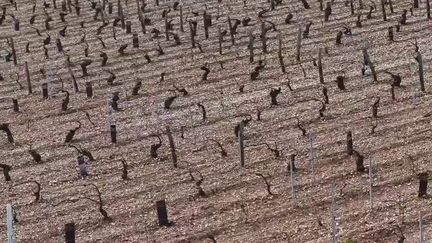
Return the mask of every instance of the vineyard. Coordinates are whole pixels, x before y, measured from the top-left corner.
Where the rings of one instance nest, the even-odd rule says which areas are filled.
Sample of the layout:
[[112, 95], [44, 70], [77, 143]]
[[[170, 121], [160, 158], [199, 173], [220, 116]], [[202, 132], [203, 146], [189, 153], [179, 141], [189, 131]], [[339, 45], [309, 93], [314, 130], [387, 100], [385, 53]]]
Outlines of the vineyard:
[[0, 178], [0, 240], [5, 243], [8, 238], [6, 205], [11, 204], [14, 212], [13, 226], [17, 242], [78, 242], [337, 242], [343, 243], [428, 242], [432, 239], [432, 201], [427, 189], [432, 142], [431, 120], [432, 116], [430, 32], [432, 28], [429, 0], [267, 0], [164, 0], [1, 0], [0, 5], [0, 168], [4, 176]]

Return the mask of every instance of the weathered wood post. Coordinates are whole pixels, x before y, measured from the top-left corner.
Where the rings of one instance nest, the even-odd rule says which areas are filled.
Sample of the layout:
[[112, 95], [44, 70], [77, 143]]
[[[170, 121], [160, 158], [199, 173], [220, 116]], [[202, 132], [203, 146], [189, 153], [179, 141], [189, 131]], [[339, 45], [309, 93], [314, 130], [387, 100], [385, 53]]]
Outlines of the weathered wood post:
[[208, 39], [209, 37], [209, 31], [208, 33], [209, 28], [211, 25], [211, 15], [208, 15], [205, 10], [203, 14], [203, 21], [205, 34], [205, 38]]
[[235, 41], [234, 32], [230, 16], [228, 16], [228, 21], [229, 31], [231, 39], [232, 45], [235, 45]]
[[13, 111], [15, 112], [19, 112], [19, 109], [18, 100], [14, 98], [12, 99], [13, 103]]
[[92, 98], [93, 94], [93, 92], [92, 83], [90, 82], [86, 82], [85, 84], [86, 88], [86, 92], [87, 98]]
[[168, 219], [168, 215], [167, 211], [166, 204], [165, 200], [160, 200], [156, 202], [157, 215], [158, 215], [159, 226], [171, 226], [171, 224]]
[[263, 20], [261, 23], [261, 32], [260, 37], [262, 44], [262, 49], [263, 53], [268, 53], [267, 46], [267, 39], [266, 32], [265, 23]]
[[302, 31], [302, 29], [301, 25], [299, 25], [297, 39], [296, 54], [296, 58], [297, 62], [300, 62], [301, 48]]
[[64, 227], [65, 233], [65, 243], [75, 243], [75, 225], [72, 221], [72, 223], [69, 223], [65, 224], [65, 229]]
[[427, 16], [428, 19], [431, 19], [430, 6], [430, 0], [426, 0], [426, 4]]
[[47, 99], [49, 98], [48, 91], [48, 84], [46, 83], [42, 83], [42, 93], [43, 99]]
[[364, 156], [362, 155], [358, 152], [354, 150], [353, 153], [356, 157], [356, 171], [359, 172], [363, 172], [365, 171], [364, 162]]
[[392, 43], [394, 41], [394, 37], [393, 28], [391, 25], [389, 28], [388, 26], [388, 38]]
[[20, 29], [20, 21], [18, 19], [14, 19], [14, 29], [15, 31], [19, 31]]
[[239, 140], [240, 158], [240, 163], [241, 167], [244, 167], [244, 137], [243, 135], [244, 125], [243, 121], [241, 121], [238, 133]]
[[419, 216], [419, 231], [420, 235], [419, 236], [419, 243], [425, 243], [424, 238], [424, 232], [423, 217], [423, 213], [424, 212], [420, 211]]
[[113, 12], [113, 4], [114, 3], [110, 2], [108, 4], [108, 14], [112, 14]]
[[373, 185], [372, 168], [372, 162], [373, 161], [369, 160], [369, 174], [368, 172], [369, 180], [369, 194], [370, 208], [371, 212], [373, 209]]
[[13, 209], [11, 204], [7, 204], [6, 208], [7, 212], [7, 229], [8, 243], [15, 243], [16, 241], [15, 237], [14, 222], [14, 216]]
[[385, 0], [381, 0], [381, 5], [383, 16], [383, 20], [386, 21], [387, 21], [387, 18], [385, 6]]
[[425, 92], [424, 77], [423, 63], [422, 56], [420, 52], [417, 52], [417, 56], [415, 58], [418, 63], [419, 67], [419, 78], [421, 90], [423, 92]]
[[138, 34], [136, 33], [134, 33], [132, 38], [133, 46], [134, 48], [138, 48], [139, 47], [139, 43]]
[[126, 33], [129, 34], [131, 33], [131, 28], [132, 24], [131, 21], [126, 21], [126, 25], [125, 23], [126, 27]]
[[10, 38], [10, 43], [12, 51], [13, 61], [14, 65], [17, 66], [17, 57], [15, 48], [14, 43], [14, 42], [13, 38]]
[[174, 140], [171, 132], [169, 126], [166, 126], [166, 131], [168, 138], [170, 146], [171, 154], [173, 162], [174, 168], [177, 168], [177, 157], [176, 153]]
[[254, 59], [254, 37], [252, 31], [250, 31], [249, 34], [249, 41], [248, 45], [249, 53], [249, 59], [250, 63], [253, 63]]
[[279, 41], [278, 50], [278, 57], [281, 68], [282, 73], [286, 73], [286, 71], [283, 57], [282, 50], [282, 38], [280, 34], [279, 33], [278, 43]]
[[322, 50], [323, 49], [319, 48], [318, 57], [318, 67], [319, 79], [320, 83], [324, 84], [323, 68], [322, 63]]
[[164, 19], [165, 35], [167, 41], [169, 41], [169, 26], [168, 17], [168, 13], [165, 13]]
[[222, 55], [222, 49], [223, 37], [221, 32], [221, 28], [219, 25], [218, 30], [218, 40], [219, 54]]
[[184, 32], [183, 21], [183, 12], [182, 7], [181, 5], [179, 10], [180, 14], [179, 15], [180, 19], [180, 31], [183, 32]]
[[427, 194], [428, 176], [428, 172], [423, 172], [418, 175], [419, 179], [419, 186], [418, 197], [425, 197]]
[[189, 21], [190, 34], [191, 38], [191, 42], [192, 48], [195, 48], [196, 47], [195, 38], [195, 33], [193, 25], [191, 21]]
[[110, 129], [111, 141], [114, 145], [115, 144], [117, 143], [117, 136], [116, 125], [112, 124], [114, 125], [110, 125]]

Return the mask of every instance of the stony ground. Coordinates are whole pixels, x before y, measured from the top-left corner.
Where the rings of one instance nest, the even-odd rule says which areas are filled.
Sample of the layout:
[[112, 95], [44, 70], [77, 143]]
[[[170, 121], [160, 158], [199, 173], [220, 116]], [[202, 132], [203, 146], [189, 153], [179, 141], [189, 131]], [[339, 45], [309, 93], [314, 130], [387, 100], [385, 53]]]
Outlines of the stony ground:
[[[45, 10], [52, 18], [50, 31], [45, 29], [44, 3], [37, 1], [33, 26], [29, 23], [32, 13], [33, 1], [17, 0], [17, 10], [7, 1], [0, 2], [20, 23], [20, 31], [14, 31], [12, 17], [8, 15], [0, 27], [0, 74], [5, 78], [0, 83], [0, 123], [9, 123], [16, 142], [10, 145], [3, 133], [0, 138], [2, 163], [10, 165], [12, 182], [0, 181], [2, 209], [8, 203], [13, 204], [17, 212], [17, 242], [58, 242], [62, 240], [64, 223], [75, 222], [77, 229], [77, 242], [212, 242], [210, 235], [218, 242], [331, 242], [333, 229], [340, 242], [396, 242], [403, 231], [407, 242], [419, 242], [419, 213], [423, 213], [426, 225], [425, 238], [432, 239], [428, 224], [431, 220], [430, 199], [417, 198], [418, 182], [416, 174], [430, 169], [431, 128], [430, 43], [431, 21], [427, 21], [425, 0], [413, 12], [392, 43], [387, 38], [387, 27], [397, 25], [404, 9], [410, 10], [411, 2], [393, 0], [394, 14], [386, 4], [388, 21], [383, 20], [379, 1], [367, 1], [361, 11], [354, 1], [356, 15], [351, 15], [349, 5], [339, 0], [333, 1], [331, 19], [326, 23], [317, 1], [309, 1], [311, 9], [305, 9], [300, 1], [286, 0], [260, 19], [276, 23], [276, 30], [268, 33], [268, 54], [261, 51], [259, 11], [269, 8], [269, 3], [263, 0], [233, 1], [183, 1], [184, 32], [180, 32], [179, 11], [172, 10], [167, 14], [183, 44], [175, 46], [174, 41], [165, 39], [162, 12], [173, 5], [173, 1], [147, 2], [144, 14], [152, 23], [143, 35], [139, 24], [136, 1], [121, 1], [128, 21], [132, 21], [132, 32], [138, 33], [140, 48], [132, 48], [132, 36], [118, 26], [114, 40], [112, 24], [117, 12], [117, 2], [113, 0], [113, 14], [106, 14], [110, 24], [97, 34], [101, 19], [94, 20], [90, 1], [80, 1], [81, 15], [69, 12], [64, 23], [60, 21], [61, 2]], [[77, 126], [79, 120], [82, 124], [71, 144], [90, 150], [96, 159], [90, 166], [91, 178], [80, 180], [76, 161], [77, 151], [63, 143], [67, 132]], [[345, 140], [347, 130], [352, 130], [355, 149], [365, 156], [365, 166], [374, 165], [373, 210], [370, 209], [368, 173], [355, 172], [355, 157], [346, 155]], [[251, 18], [250, 26], [239, 25], [233, 46], [228, 33], [224, 38], [222, 56], [218, 49], [218, 28], [228, 30], [228, 15], [232, 19]], [[246, 149], [245, 168], [240, 167], [238, 141], [234, 135], [234, 127], [250, 115], [253, 119], [245, 128]], [[172, 227], [158, 227], [154, 203], [160, 199], [166, 199]], [[426, 93], [420, 90], [414, 43], [415, 39], [424, 58]], [[301, 63], [295, 61], [298, 25], [304, 26], [313, 21], [308, 38], [302, 40]], [[378, 73], [378, 82], [373, 82], [372, 76], [361, 74], [364, 47], [368, 52]], [[98, 198], [91, 182], [98, 186], [111, 221], [104, 221], [96, 204], [82, 197]], [[173, 132], [178, 158], [178, 168], [173, 167], [168, 140], [164, 130], [168, 125]], [[188, 23], [189, 18], [198, 20], [197, 39], [203, 50], [192, 49]], [[204, 9], [214, 18], [209, 38], [205, 40], [202, 19]], [[327, 87], [330, 101], [322, 119], [319, 114], [322, 87]], [[11, 49], [5, 38], [13, 38], [18, 65], [5, 61], [4, 56]], [[395, 101], [391, 96], [391, 78], [384, 70], [402, 76], [402, 86], [395, 88]], [[315, 64], [320, 47], [323, 51], [324, 84], [319, 83], [318, 70]], [[69, 56], [80, 91], [74, 92], [71, 77], [66, 67], [65, 54]], [[154, 134], [161, 135], [163, 142], [157, 159], [150, 157], [150, 146], [158, 142]], [[251, 31], [255, 37], [255, 61], [249, 64], [248, 36]], [[265, 60], [266, 66], [257, 79], [251, 82], [250, 75], [259, 60]], [[114, 92], [120, 92], [119, 111], [112, 111], [108, 103]], [[277, 107], [270, 105], [270, 89], [282, 88]], [[343, 26], [351, 26], [352, 36], [343, 35], [340, 46], [335, 43], [336, 32], [344, 30]], [[34, 93], [28, 96], [24, 62], [29, 66]], [[109, 124], [117, 124], [118, 144], [112, 145], [109, 136]], [[291, 179], [287, 166], [290, 155], [295, 153], [297, 169]], [[32, 180], [41, 183], [41, 200], [34, 203], [35, 184], [20, 184]], [[0, 210], [0, 237], [6, 240], [5, 210]], [[279, 37], [287, 73], [282, 73], [277, 56]], [[61, 89], [71, 92], [68, 111], [60, 110], [65, 95]], [[79, 63], [86, 59], [94, 60], [83, 78]], [[195, 178], [203, 177], [202, 188], [207, 196], [200, 196], [191, 175]], [[43, 163], [35, 163], [28, 152], [30, 147], [41, 154]], [[344, 75], [346, 91], [339, 90], [334, 81], [338, 75]], [[122, 159], [127, 160], [130, 180], [122, 180]], [[378, 96], [380, 100], [378, 118], [372, 118], [371, 107]], [[163, 107], [165, 98], [178, 94], [169, 111]], [[85, 82], [92, 82], [94, 98], [86, 98]], [[201, 80], [202, 67], [206, 63], [211, 71], [206, 82]], [[42, 99], [41, 85], [48, 82], [50, 99]], [[45, 59], [43, 43], [49, 33], [52, 42], [46, 46], [50, 58]], [[61, 38], [66, 53], [58, 53], [55, 43], [56, 38]], [[262, 173], [269, 181], [272, 195], [267, 194], [265, 182], [255, 173]], [[137, 80], [143, 83], [138, 95], [132, 96], [132, 89]], [[108, 70], [116, 75], [114, 87], [107, 84]], [[13, 112], [11, 98], [19, 99], [20, 112]], [[283, 150], [278, 158], [263, 143]], [[203, 122], [198, 103], [204, 105], [208, 118]], [[101, 66], [101, 51], [109, 56], [107, 66]], [[296, 116], [307, 131], [307, 137], [298, 130]], [[223, 158], [215, 140], [221, 143], [229, 156]], [[116, 51], [122, 44], [129, 44], [123, 56]], [[377, 7], [369, 20], [366, 16], [373, 2]], [[158, 39], [148, 32], [154, 28], [162, 31]], [[187, 89], [187, 97], [175, 91], [174, 86]], [[85, 34], [89, 57], [84, 56], [85, 43], [80, 41]], [[337, 227], [332, 226], [332, 207], [337, 217]], [[355, 22], [361, 12], [362, 28], [356, 27]], [[285, 24], [285, 17], [293, 13], [291, 24]], [[58, 32], [66, 26], [66, 37], [61, 37]], [[158, 44], [165, 53], [158, 56]], [[151, 57], [151, 64], [144, 57], [145, 53]], [[261, 111], [261, 120], [257, 120], [257, 110]], [[165, 73], [165, 80], [160, 81], [161, 73]], [[24, 50], [28, 42], [30, 53]], [[85, 111], [94, 124], [89, 123]], [[105, 42], [105, 49], [98, 36]]]

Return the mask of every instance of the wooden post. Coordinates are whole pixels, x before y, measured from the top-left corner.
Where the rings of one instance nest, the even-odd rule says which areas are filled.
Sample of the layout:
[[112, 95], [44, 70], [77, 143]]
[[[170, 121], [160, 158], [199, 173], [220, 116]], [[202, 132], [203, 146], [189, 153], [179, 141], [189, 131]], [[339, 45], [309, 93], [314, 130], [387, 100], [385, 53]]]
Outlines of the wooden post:
[[377, 79], [377, 74], [375, 70], [374, 64], [371, 61], [369, 56], [367, 52], [367, 49], [364, 49], [362, 50], [365, 63], [365, 64], [369, 66], [371, 70], [373, 76], [374, 82], [375, 82], [379, 81]]
[[114, 3], [110, 2], [108, 4], [108, 14], [112, 14], [113, 12], [113, 4]]
[[373, 185], [372, 168], [372, 162], [373, 161], [369, 160], [369, 194], [370, 208], [371, 212], [373, 209]]
[[47, 99], [49, 98], [48, 91], [48, 84], [46, 83], [42, 83], [42, 91], [43, 99]]
[[15, 237], [14, 222], [13, 209], [11, 204], [7, 204], [6, 206], [7, 214], [7, 229], [8, 243], [15, 243]]
[[20, 29], [20, 21], [18, 19], [14, 19], [14, 29], [15, 31], [19, 31]]
[[190, 32], [191, 40], [192, 48], [195, 48], [196, 44], [195, 43], [195, 37], [193, 28], [194, 28], [192, 23], [190, 21], [189, 23]]
[[182, 6], [180, 6], [180, 31], [183, 32], [184, 32], [183, 21], [183, 13]]
[[352, 155], [353, 153], [353, 146], [352, 133], [353, 132], [349, 131], [347, 133], [346, 139], [347, 147], [347, 151], [348, 155]]
[[167, 211], [166, 204], [165, 200], [160, 200], [156, 202], [157, 215], [158, 215], [159, 226], [170, 226], [171, 224], [168, 219], [168, 215]]
[[324, 84], [323, 70], [322, 61], [322, 50], [323, 49], [319, 48], [318, 59], [318, 67], [319, 79], [320, 83]]
[[234, 34], [233, 30], [230, 16], [228, 16], [228, 19], [229, 31], [231, 39], [232, 45], [235, 45], [235, 41]]
[[240, 158], [240, 163], [241, 167], [244, 167], [244, 136], [243, 137], [244, 124], [242, 120], [240, 123], [240, 127], [238, 133], [239, 140]]
[[282, 38], [280, 34], [278, 40], [279, 41], [278, 52], [279, 63], [280, 63], [282, 73], [286, 73], [285, 66], [282, 53]]
[[111, 141], [114, 145], [115, 144], [117, 143], [117, 136], [116, 138], [117, 133], [116, 129], [116, 125], [110, 125], [110, 129]]
[[249, 60], [251, 64], [254, 60], [254, 37], [252, 31], [250, 31], [249, 34], [249, 42], [248, 46], [249, 52]]
[[267, 47], [267, 40], [265, 27], [265, 23], [263, 20], [261, 23], [261, 32], [260, 37], [262, 44], [262, 49], [263, 53], [267, 53], [268, 52]]
[[359, 153], [360, 152], [354, 151], [353, 152], [353, 153], [356, 157], [356, 171], [359, 172], [363, 172], [365, 171], [364, 162], [364, 156]]
[[31, 82], [30, 77], [28, 66], [27, 60], [25, 63], [25, 73], [27, 82], [28, 90], [28, 94], [32, 94], [32, 86]]
[[391, 14], [395, 13], [394, 12], [393, 4], [392, 1], [394, 0], [388, 0], [389, 5]]
[[419, 177], [419, 186], [418, 197], [425, 197], [427, 194], [428, 176], [428, 172], [422, 172], [424, 173], [420, 173], [418, 177]]
[[131, 33], [131, 25], [132, 25], [131, 21], [126, 21], [126, 33], [129, 34]]
[[175, 147], [174, 140], [170, 130], [169, 126], [166, 126], [166, 131], [168, 138], [170, 146], [171, 153], [173, 162], [174, 168], [177, 168], [177, 157]]
[[166, 13], [164, 18], [165, 32], [166, 40], [169, 41], [169, 37], [168, 22], [168, 13]]
[[428, 19], [431, 19], [430, 6], [430, 0], [426, 0], [426, 4], [427, 16]]
[[134, 49], [135, 48], [139, 48], [139, 43], [138, 34], [136, 33], [134, 33], [132, 39]]
[[13, 103], [13, 111], [15, 112], [19, 112], [19, 109], [18, 100], [14, 98], [12, 99]]
[[121, 28], [124, 29], [125, 29], [125, 21], [123, 13], [123, 9], [121, 3], [121, 1], [119, 0], [117, 2], [117, 16], [120, 18], [121, 22]]
[[[203, 16], [203, 21], [205, 34], [205, 38], [208, 39], [209, 37], [208, 29], [209, 27], [209, 23], [206, 11], [204, 11]], [[211, 22], [211, 17], [210, 20]]]
[[423, 217], [423, 213], [424, 212], [420, 211], [419, 216], [419, 243], [425, 243], [424, 238], [424, 232]]
[[296, 57], [297, 62], [300, 62], [301, 48], [302, 30], [301, 25], [299, 25], [297, 39]]
[[417, 54], [416, 59], [419, 65], [419, 76], [421, 91], [424, 92], [425, 92], [424, 78], [424, 74], [423, 65], [422, 56], [420, 52], [417, 52]]
[[381, 5], [383, 16], [383, 20], [386, 21], [387, 21], [386, 11], [385, 7], [385, 3], [384, 0], [381, 0]]
[[17, 58], [16, 51], [14, 46], [14, 42], [13, 38], [10, 38], [10, 42], [12, 51], [13, 61], [14, 65], [17, 66]]
[[85, 84], [86, 88], [86, 92], [87, 98], [92, 98], [93, 94], [92, 83], [90, 82], [86, 82]]
[[388, 38], [392, 43], [394, 40], [393, 26], [389, 26], [391, 27], [388, 27]]
[[69, 223], [65, 224], [65, 229], [64, 227], [65, 233], [65, 243], [75, 243], [75, 225], [72, 221], [72, 223]]

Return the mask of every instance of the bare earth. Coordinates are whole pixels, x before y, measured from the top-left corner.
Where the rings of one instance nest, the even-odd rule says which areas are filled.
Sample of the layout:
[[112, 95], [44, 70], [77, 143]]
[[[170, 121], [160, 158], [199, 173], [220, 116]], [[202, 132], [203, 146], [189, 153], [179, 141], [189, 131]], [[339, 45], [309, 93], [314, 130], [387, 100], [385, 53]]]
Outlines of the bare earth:
[[[431, 200], [417, 198], [418, 184], [417, 173], [431, 169], [431, 116], [424, 116], [432, 111], [430, 51], [432, 21], [427, 21], [425, 0], [408, 17], [407, 24], [395, 33], [395, 43], [387, 40], [387, 28], [397, 24], [404, 9], [409, 10], [412, 2], [393, 0], [394, 15], [386, 4], [388, 20], [384, 23], [379, 0], [371, 19], [365, 19], [372, 1], [363, 1], [365, 6], [361, 11], [363, 28], [355, 27], [358, 3], [354, 2], [356, 15], [351, 15], [349, 5], [340, 0], [333, 1], [331, 19], [325, 23], [318, 1], [308, 0], [311, 8], [306, 10], [300, 1], [285, 0], [272, 11], [265, 13], [262, 19], [275, 23], [277, 31], [268, 31], [268, 55], [261, 51], [259, 11], [270, 6], [266, 0], [248, 0], [245, 8], [242, 1], [183, 1], [184, 32], [180, 32], [179, 11], [172, 10], [167, 14], [183, 44], [175, 46], [172, 38], [165, 40], [162, 12], [174, 3], [147, 1], [144, 15], [153, 21], [144, 35], [141, 30], [135, 1], [122, 2], [127, 20], [132, 21], [132, 31], [139, 34], [139, 48], [132, 48], [132, 36], [119, 26], [115, 27], [117, 40], [113, 39], [112, 24], [117, 12], [117, 1], [109, 0], [114, 6], [113, 14], [107, 16], [110, 23], [100, 34], [106, 45], [105, 50], [95, 33], [102, 20], [94, 20], [90, 2], [80, 1], [81, 17], [73, 11], [66, 16], [67, 23], [66, 38], [57, 33], [66, 25], [60, 21], [61, 3], [57, 0], [57, 10], [52, 5], [45, 10], [53, 19], [50, 30], [45, 30], [43, 2], [37, 1], [34, 26], [40, 30], [40, 37], [30, 25], [33, 1], [17, 0], [17, 12], [7, 0], [1, 0], [0, 5], [21, 22], [20, 31], [14, 31], [12, 18], [8, 15], [0, 27], [0, 47], [2, 58], [10, 50], [6, 38], [13, 38], [19, 65], [0, 59], [0, 74], [5, 78], [0, 83], [0, 123], [9, 123], [16, 143], [9, 144], [4, 133], [0, 134], [0, 163], [10, 165], [12, 181], [0, 180], [0, 239], [6, 242], [6, 204], [11, 203], [17, 211], [16, 233], [18, 242], [62, 242], [64, 223], [75, 222], [77, 229], [77, 242], [211, 242], [210, 235], [218, 242], [332, 242], [332, 184], [335, 189], [334, 205], [339, 221], [336, 231], [340, 242], [398, 242], [401, 228], [408, 242], [419, 242], [419, 213], [423, 212], [426, 224], [432, 220]], [[365, 167], [372, 161], [376, 168], [373, 190], [374, 206], [370, 211], [368, 174], [355, 172], [355, 157], [346, 155], [345, 137], [348, 130], [353, 132], [354, 148], [365, 156]], [[89, 179], [80, 179], [76, 159], [78, 152], [64, 143], [67, 132], [77, 126], [77, 120], [82, 123], [72, 142], [92, 152], [97, 161], [91, 162]], [[245, 168], [240, 167], [238, 141], [234, 135], [234, 127], [249, 115], [254, 119], [245, 127], [246, 151]], [[169, 217], [175, 224], [171, 227], [159, 227], [154, 204], [159, 199], [166, 199]], [[361, 74], [363, 48], [367, 48], [378, 73], [378, 82]], [[301, 66], [295, 61], [298, 25], [304, 26], [313, 21], [308, 39], [302, 39]], [[424, 60], [426, 93], [420, 91], [414, 43], [416, 39]], [[74, 92], [63, 54], [58, 53], [55, 43], [56, 38], [61, 39], [81, 91]], [[104, 221], [96, 204], [81, 197], [97, 198], [91, 183], [98, 185], [111, 222]], [[180, 166], [174, 169], [165, 128], [168, 124], [173, 132]], [[239, 26], [232, 46], [227, 19], [251, 18], [250, 26]], [[329, 50], [323, 57], [325, 85], [319, 82], [318, 68], [312, 64], [320, 48]], [[192, 49], [187, 18], [198, 21], [197, 39], [204, 53], [197, 48]], [[287, 164], [291, 153], [297, 153], [294, 198]], [[396, 101], [390, 95], [391, 77], [383, 70], [402, 75], [402, 86], [395, 88]], [[157, 159], [150, 158], [150, 146], [158, 141], [152, 134], [160, 134], [164, 140]], [[322, 86], [327, 87], [330, 101], [321, 119], [319, 113]], [[205, 39], [202, 17], [205, 8], [213, 20], [209, 39]], [[335, 45], [336, 33], [346, 25], [352, 27], [353, 37], [343, 36], [341, 45]], [[248, 34], [252, 30], [255, 37], [255, 62], [249, 64]], [[250, 74], [261, 58], [267, 64], [255, 82], [250, 80]], [[34, 93], [28, 96], [23, 62], [28, 62]], [[200, 197], [188, 170], [197, 178], [202, 174], [205, 197]], [[35, 184], [16, 185], [33, 179], [42, 185], [41, 200], [34, 203]], [[278, 59], [278, 34], [282, 39], [282, 50], [287, 73], [282, 74]], [[108, 103], [115, 91], [120, 92], [119, 112], [112, 111]], [[118, 144], [110, 144], [109, 123], [118, 125]], [[270, 106], [270, 89], [282, 87], [277, 106]], [[229, 32], [224, 38], [222, 56], [218, 50], [218, 27]], [[86, 59], [94, 60], [88, 68], [89, 76], [83, 77], [79, 63]], [[60, 91], [65, 89], [71, 93], [68, 111], [60, 110], [65, 94]], [[43, 163], [36, 164], [28, 152], [30, 147], [42, 155]], [[122, 180], [122, 158], [128, 162], [130, 180]], [[49, 82], [51, 99], [42, 99], [41, 84]], [[372, 118], [371, 107], [377, 96], [381, 99], [377, 118]], [[346, 90], [340, 91], [333, 80], [344, 73]], [[264, 181], [254, 173], [260, 173], [269, 178], [273, 195], [268, 195]], [[94, 98], [86, 98], [85, 81], [93, 83]], [[211, 71], [207, 81], [201, 81], [202, 67], [206, 62]], [[47, 47], [50, 59], [45, 59], [42, 40], [51, 35], [51, 42]], [[165, 99], [175, 94], [179, 96], [168, 110], [163, 107]], [[138, 96], [130, 95], [136, 80], [143, 84]], [[262, 142], [282, 150], [282, 155], [277, 158]], [[115, 86], [107, 86], [108, 70], [116, 75]], [[303, 137], [294, 118], [298, 117], [309, 135]], [[223, 158], [213, 139], [219, 141], [229, 154]], [[203, 121], [197, 103], [205, 105], [208, 120]], [[85, 43], [79, 43], [85, 32], [90, 56], [84, 57]], [[18, 98], [20, 113], [13, 112], [11, 98]], [[109, 56], [107, 66], [101, 67], [101, 50]], [[188, 90], [188, 97], [174, 91], [173, 85]], [[161, 31], [160, 38], [153, 38], [149, 31], [155, 27]], [[116, 51], [122, 44], [129, 44], [123, 56]], [[291, 24], [283, 23], [288, 13], [294, 14]], [[431, 228], [427, 225], [424, 238], [432, 239]], [[311, 156], [310, 139], [312, 133], [315, 156]], [[159, 43], [165, 53], [159, 56], [156, 50]], [[84, 112], [88, 112], [96, 127], [89, 122]], [[144, 56], [147, 52], [153, 62], [148, 64]], [[158, 81], [162, 72], [166, 72], [165, 81]], [[262, 112], [260, 122], [256, 118], [257, 109]], [[15, 81], [18, 73], [23, 89]], [[239, 85], [244, 85], [244, 92], [239, 92]], [[24, 51], [28, 41], [30, 53]], [[294, 91], [287, 88], [288, 79]], [[45, 69], [46, 78], [38, 71]], [[180, 137], [184, 126], [184, 140]], [[85, 20], [85, 29], [79, 26]], [[370, 133], [375, 124], [375, 134]]]

